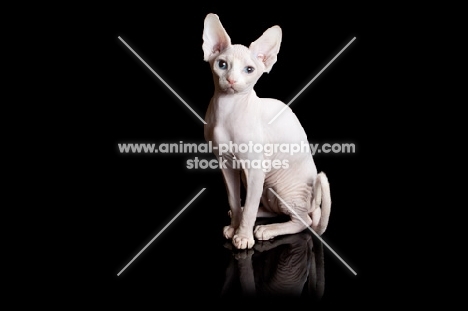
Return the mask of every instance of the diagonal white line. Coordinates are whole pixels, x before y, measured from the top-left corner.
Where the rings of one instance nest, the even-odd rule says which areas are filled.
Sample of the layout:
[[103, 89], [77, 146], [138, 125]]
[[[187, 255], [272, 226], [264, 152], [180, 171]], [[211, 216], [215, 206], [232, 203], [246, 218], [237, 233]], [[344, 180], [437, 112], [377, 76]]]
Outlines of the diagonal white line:
[[281, 109], [275, 117], [271, 120], [270, 120], [268, 124], [271, 124], [287, 107], [304, 91], [320, 74], [337, 58], [353, 41], [357, 38], [355, 37], [335, 56], [314, 78], [294, 97], [294, 98], [290, 100], [288, 104]]
[[138, 256], [159, 236], [159, 235], [163, 233], [166, 228], [179, 216], [184, 212], [187, 207], [207, 188], [203, 188], [183, 209], [175, 216], [171, 219], [165, 227], [157, 233], [157, 235], [140, 251], [124, 268], [116, 275], [119, 276]]
[[205, 124], [207, 124], [187, 103], [164, 81], [144, 60], [119, 36], [118, 38], [122, 41], [133, 54], [144, 64], [145, 64], [148, 69], [175, 95], [187, 108]]
[[355, 275], [357, 275], [357, 274], [340, 256], [322, 239], [305, 221], [298, 215], [296, 211], [295, 211], [271, 188], [269, 188], [270, 191], [292, 212], [293, 212], [298, 219], [324, 244], [344, 265]]

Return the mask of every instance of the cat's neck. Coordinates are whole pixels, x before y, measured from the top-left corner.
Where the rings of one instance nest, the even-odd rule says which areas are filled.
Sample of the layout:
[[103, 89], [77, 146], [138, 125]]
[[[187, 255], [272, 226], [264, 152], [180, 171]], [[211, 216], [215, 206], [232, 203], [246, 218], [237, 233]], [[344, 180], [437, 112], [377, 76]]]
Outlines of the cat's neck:
[[232, 107], [234, 110], [244, 106], [251, 105], [257, 101], [258, 97], [253, 89], [248, 92], [229, 94], [222, 92], [215, 92], [212, 98], [213, 104], [218, 107], [223, 108], [227, 108]]
[[258, 101], [258, 97], [253, 89], [248, 92], [242, 93], [228, 94], [220, 92], [215, 92], [213, 96], [211, 101], [212, 111], [213, 115], [218, 121], [240, 113], [244, 114], [244, 115], [248, 113], [248, 111], [257, 109]]

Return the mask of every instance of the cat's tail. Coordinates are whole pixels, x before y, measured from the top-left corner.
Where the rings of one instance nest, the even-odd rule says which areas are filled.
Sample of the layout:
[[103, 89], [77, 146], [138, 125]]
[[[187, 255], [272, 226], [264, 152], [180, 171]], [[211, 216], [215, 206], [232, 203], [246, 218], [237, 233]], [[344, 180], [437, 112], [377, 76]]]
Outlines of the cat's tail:
[[325, 231], [328, 225], [331, 209], [331, 204], [330, 187], [327, 176], [321, 171], [317, 176], [314, 187], [314, 195], [312, 199], [312, 204], [311, 215], [310, 215], [313, 220], [312, 224], [312, 228], [318, 235], [322, 235]]

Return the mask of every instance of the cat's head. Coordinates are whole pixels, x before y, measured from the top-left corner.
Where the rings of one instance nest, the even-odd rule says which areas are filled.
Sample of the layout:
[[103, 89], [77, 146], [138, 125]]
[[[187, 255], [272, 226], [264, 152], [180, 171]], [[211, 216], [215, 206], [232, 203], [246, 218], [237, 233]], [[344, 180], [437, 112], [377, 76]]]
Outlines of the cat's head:
[[203, 43], [202, 47], [204, 54], [204, 60], [210, 63], [211, 68], [213, 72], [215, 85], [217, 91], [229, 94], [245, 92], [251, 90], [261, 75], [265, 72], [269, 72], [276, 61], [281, 42], [282, 33], [280, 26], [274, 26], [268, 29], [255, 41], [251, 43], [249, 47], [237, 44], [233, 45], [228, 35], [222, 25], [217, 15], [211, 13], [206, 16], [204, 23], [203, 38]]

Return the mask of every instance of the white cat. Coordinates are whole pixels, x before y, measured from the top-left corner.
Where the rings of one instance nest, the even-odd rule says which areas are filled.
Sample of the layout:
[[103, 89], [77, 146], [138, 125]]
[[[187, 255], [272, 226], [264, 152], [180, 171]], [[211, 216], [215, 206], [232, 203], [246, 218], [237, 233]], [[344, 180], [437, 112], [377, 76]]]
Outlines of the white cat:
[[[205, 139], [212, 142], [214, 147], [231, 146], [220, 155], [226, 162], [227, 168], [221, 169], [225, 181], [230, 209], [231, 223], [223, 229], [226, 239], [231, 239], [234, 246], [239, 249], [252, 248], [255, 242], [254, 237], [259, 240], [267, 240], [276, 236], [301, 232], [305, 229], [304, 220], [316, 232], [321, 235], [327, 227], [331, 206], [329, 184], [326, 176], [323, 172], [318, 174], [310, 151], [294, 153], [278, 152], [271, 154], [263, 152], [242, 152], [233, 146], [252, 144], [268, 145], [279, 144], [288, 145], [308, 143], [306, 133], [295, 115], [288, 106], [272, 123], [268, 124], [286, 105], [279, 100], [267, 98], [259, 98], [253, 89], [256, 82], [264, 72], [269, 72], [277, 59], [283, 32], [279, 26], [274, 26], [266, 30], [261, 37], [251, 44], [248, 48], [242, 45], [233, 44], [216, 14], [208, 14], [204, 20], [203, 43], [204, 60], [210, 63], [213, 74], [215, 90], [205, 116], [206, 123], [204, 130]], [[257, 226], [254, 231], [256, 218], [276, 215], [285, 214], [290, 216], [290, 221]], [[242, 160], [246, 163], [277, 163], [286, 164], [269, 169], [263, 169], [253, 165], [235, 166], [236, 160]], [[245, 205], [241, 208], [240, 189], [241, 179], [246, 189]], [[297, 214], [292, 213], [290, 209], [294, 209]]]

